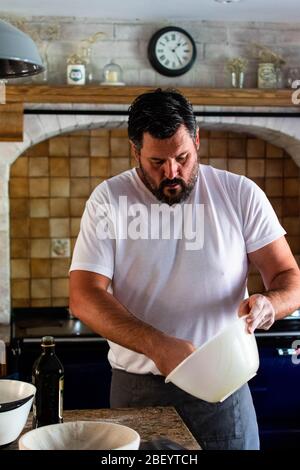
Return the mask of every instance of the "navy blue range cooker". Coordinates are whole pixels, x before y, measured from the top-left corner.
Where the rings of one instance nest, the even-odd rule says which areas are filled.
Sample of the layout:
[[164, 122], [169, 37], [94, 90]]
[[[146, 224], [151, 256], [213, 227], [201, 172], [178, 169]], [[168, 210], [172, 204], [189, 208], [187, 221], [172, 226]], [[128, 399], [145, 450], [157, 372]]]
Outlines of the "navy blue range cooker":
[[46, 335], [55, 336], [56, 352], [64, 367], [65, 374], [64, 387], [64, 409], [74, 409], [105, 408], [109, 407], [109, 397], [111, 377], [111, 368], [107, 358], [109, 346], [106, 340], [93, 332], [79, 320], [73, 317], [67, 308], [51, 308], [15, 308], [12, 312], [11, 337], [8, 366], [10, 375], [30, 383], [33, 363], [40, 354], [40, 346], [41, 338]]
[[257, 414], [260, 432], [261, 448], [270, 450], [283, 449], [298, 449], [300, 440], [300, 355], [296, 355], [295, 351], [300, 347], [300, 309], [290, 316], [278, 321], [268, 331], [256, 330], [256, 336], [260, 358], [260, 366], [256, 376], [249, 383]]

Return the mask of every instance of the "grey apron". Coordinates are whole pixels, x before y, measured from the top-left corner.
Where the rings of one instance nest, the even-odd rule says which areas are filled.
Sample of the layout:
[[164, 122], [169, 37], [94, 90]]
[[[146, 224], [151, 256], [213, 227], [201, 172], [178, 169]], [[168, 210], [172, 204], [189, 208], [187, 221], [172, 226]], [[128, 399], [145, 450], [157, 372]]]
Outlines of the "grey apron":
[[151, 374], [147, 375], [134, 374], [113, 368], [111, 388], [111, 408], [124, 407], [169, 406], [174, 406], [183, 420], [203, 449], [212, 450], [259, 450], [259, 440], [256, 416], [251, 395], [247, 383], [222, 403], [209, 403], [194, 397], [180, 389], [171, 383], [165, 384], [164, 377]]

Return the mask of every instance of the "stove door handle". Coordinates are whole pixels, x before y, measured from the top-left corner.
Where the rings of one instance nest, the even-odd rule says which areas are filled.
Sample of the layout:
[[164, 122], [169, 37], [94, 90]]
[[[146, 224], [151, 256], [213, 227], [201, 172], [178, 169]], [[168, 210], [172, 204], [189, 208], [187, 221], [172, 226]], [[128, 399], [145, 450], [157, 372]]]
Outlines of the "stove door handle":
[[255, 336], [259, 338], [260, 337], [266, 338], [271, 337], [296, 337], [300, 338], [300, 330], [299, 332], [291, 331], [287, 331], [283, 332], [277, 331], [279, 332], [255, 332]]
[[[88, 337], [77, 336], [73, 337], [55, 337], [55, 343], [104, 343], [108, 341], [105, 338], [101, 337]], [[28, 343], [26, 344], [35, 343], [40, 343], [42, 339], [38, 338], [24, 338], [22, 343]]]

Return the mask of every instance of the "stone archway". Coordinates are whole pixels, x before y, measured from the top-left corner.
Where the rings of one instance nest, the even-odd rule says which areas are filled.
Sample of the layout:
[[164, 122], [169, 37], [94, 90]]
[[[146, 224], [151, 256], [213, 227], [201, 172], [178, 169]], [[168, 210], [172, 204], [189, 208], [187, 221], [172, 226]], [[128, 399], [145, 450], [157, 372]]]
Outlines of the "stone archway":
[[112, 128], [125, 127], [127, 122], [126, 116], [94, 116], [66, 115], [44, 115], [35, 114], [33, 115], [24, 115], [24, 141], [19, 143], [11, 142], [0, 142], [0, 154], [1, 158], [0, 169], [0, 257], [1, 261], [0, 272], [0, 323], [8, 324], [10, 321], [10, 313], [11, 309], [10, 298], [10, 251], [9, 228], [9, 201], [8, 186], [10, 169], [10, 165], [24, 152], [30, 147], [42, 141], [61, 134], [84, 129], [89, 129], [102, 127]]
[[[74, 131], [97, 128], [110, 128], [127, 127], [127, 116], [117, 115], [78, 115], [74, 108], [74, 114], [69, 115], [57, 114], [46, 115], [40, 114], [24, 115], [24, 141], [19, 143], [11, 142], [0, 142], [0, 257], [1, 261], [0, 272], [0, 323], [9, 323], [10, 319], [10, 265], [9, 214], [9, 207], [8, 186], [10, 166], [20, 155], [30, 147], [42, 141], [58, 135]], [[200, 126], [207, 129], [230, 130], [236, 132], [247, 132], [285, 149], [300, 167], [300, 118], [286, 117], [241, 117], [215, 116], [198, 118]], [[103, 107], [97, 105], [97, 109], [106, 109], [109, 114], [109, 106]], [[218, 108], [218, 112], [228, 111], [228, 108]], [[252, 107], [247, 111], [256, 111]], [[119, 111], [122, 106], [118, 106]]]

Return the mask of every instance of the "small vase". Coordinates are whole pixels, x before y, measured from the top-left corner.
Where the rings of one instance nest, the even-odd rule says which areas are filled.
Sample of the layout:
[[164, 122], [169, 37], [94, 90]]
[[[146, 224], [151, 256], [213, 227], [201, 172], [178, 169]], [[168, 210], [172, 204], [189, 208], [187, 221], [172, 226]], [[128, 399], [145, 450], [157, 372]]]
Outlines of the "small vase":
[[244, 84], [244, 72], [232, 72], [231, 75], [231, 86], [234, 88], [243, 88]]
[[239, 88], [243, 88], [244, 86], [244, 72], [240, 72], [238, 78], [238, 86]]
[[236, 72], [231, 72], [231, 86], [235, 88], [237, 87], [237, 76]]
[[94, 79], [93, 72], [92, 50], [91, 48], [83, 48], [82, 51], [82, 57], [85, 64], [85, 80], [86, 84], [90, 84], [92, 83]]

